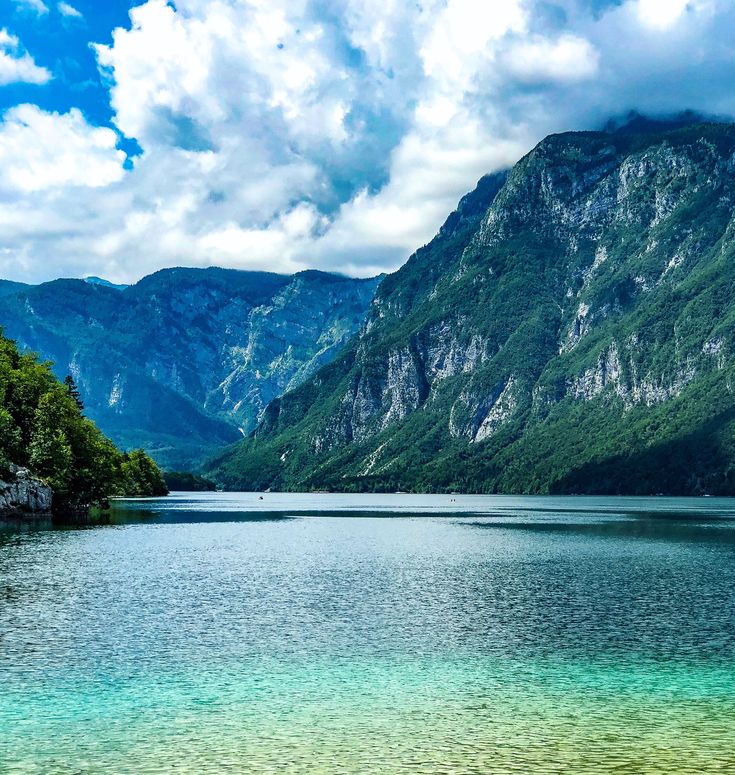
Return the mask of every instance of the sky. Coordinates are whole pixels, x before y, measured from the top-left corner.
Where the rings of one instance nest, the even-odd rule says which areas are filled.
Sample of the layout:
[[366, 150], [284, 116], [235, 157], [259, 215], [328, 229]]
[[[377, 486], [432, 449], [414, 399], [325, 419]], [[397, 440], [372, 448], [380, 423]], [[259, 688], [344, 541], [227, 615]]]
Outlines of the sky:
[[656, 117], [691, 109], [728, 119], [735, 116], [735, 0], [175, 0], [0, 0], [0, 277], [27, 282], [92, 275], [126, 283], [165, 266], [220, 266], [290, 273], [311, 267], [363, 277], [397, 269], [417, 247], [429, 241], [459, 200], [483, 174], [509, 167], [549, 133], [598, 127], [633, 110]]

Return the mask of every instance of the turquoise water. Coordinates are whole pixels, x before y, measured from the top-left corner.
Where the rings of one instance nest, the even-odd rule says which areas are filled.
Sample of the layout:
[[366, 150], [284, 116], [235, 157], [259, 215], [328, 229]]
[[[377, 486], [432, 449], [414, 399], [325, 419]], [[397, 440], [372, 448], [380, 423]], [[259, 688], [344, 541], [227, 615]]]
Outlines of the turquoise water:
[[666, 773], [735, 773], [735, 501], [712, 499], [648, 499], [275, 495], [212, 494], [118, 503], [109, 526], [84, 529], [0, 531], [0, 773], [559, 773]]

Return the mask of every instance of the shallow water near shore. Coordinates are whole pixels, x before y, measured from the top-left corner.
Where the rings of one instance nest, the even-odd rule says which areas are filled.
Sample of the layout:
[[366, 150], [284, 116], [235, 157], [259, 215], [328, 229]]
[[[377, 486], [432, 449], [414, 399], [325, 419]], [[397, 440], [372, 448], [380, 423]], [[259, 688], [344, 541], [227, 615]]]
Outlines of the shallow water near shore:
[[0, 773], [511, 773], [669, 773], [735, 773], [735, 501], [730, 499], [534, 498], [459, 496], [389, 496], [182, 494], [157, 501], [117, 501], [109, 525], [79, 529], [0, 529]]

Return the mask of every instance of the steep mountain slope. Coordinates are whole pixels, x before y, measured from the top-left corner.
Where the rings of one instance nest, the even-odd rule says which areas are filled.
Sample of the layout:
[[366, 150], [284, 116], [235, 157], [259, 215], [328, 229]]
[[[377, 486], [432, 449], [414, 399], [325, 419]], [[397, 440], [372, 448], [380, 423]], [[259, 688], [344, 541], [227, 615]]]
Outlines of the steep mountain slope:
[[0, 279], [0, 298], [4, 296], [13, 294], [18, 292], [25, 288], [29, 287], [22, 283], [5, 280]]
[[123, 448], [143, 446], [161, 465], [184, 469], [218, 447], [233, 442], [252, 429], [265, 405], [328, 361], [361, 325], [378, 280], [356, 280], [313, 271], [287, 276], [211, 268], [162, 270], [127, 288], [77, 280], [61, 280], [19, 290], [0, 299], [0, 326], [22, 346], [54, 362], [57, 375], [72, 374], [78, 384], [88, 415]]
[[735, 330], [735, 126], [708, 124], [661, 132], [572, 133], [549, 137], [516, 165], [507, 178], [486, 178], [449, 219], [437, 237], [380, 286], [364, 327], [338, 359], [293, 391], [270, 404], [255, 434], [210, 463], [208, 472], [230, 487], [439, 490], [526, 492], [735, 493], [735, 415], [733, 341]]

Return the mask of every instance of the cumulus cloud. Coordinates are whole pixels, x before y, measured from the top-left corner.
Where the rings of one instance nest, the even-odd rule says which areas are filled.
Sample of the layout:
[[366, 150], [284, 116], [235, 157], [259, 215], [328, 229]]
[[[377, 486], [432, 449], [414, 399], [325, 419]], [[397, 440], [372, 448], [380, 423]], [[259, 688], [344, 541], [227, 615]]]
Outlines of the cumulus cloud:
[[0, 190], [27, 194], [55, 189], [83, 187], [100, 188], [121, 180], [124, 174], [123, 165], [125, 154], [116, 149], [117, 137], [112, 129], [91, 127], [76, 108], [65, 114], [48, 113], [33, 105], [16, 106], [6, 112], [0, 125], [0, 168], [4, 169], [0, 183]]
[[526, 83], [558, 83], [588, 80], [598, 72], [600, 54], [588, 40], [574, 35], [562, 35], [554, 41], [540, 36], [525, 40], [511, 47], [505, 59], [508, 74]]
[[664, 30], [679, 22], [688, 10], [701, 10], [706, 4], [701, 2], [692, 2], [692, 0], [638, 0], [636, 7], [637, 14], [642, 23], [650, 28]]
[[38, 66], [28, 53], [22, 51], [20, 41], [16, 36], [12, 35], [5, 29], [0, 29], [0, 86], [15, 83], [45, 84], [53, 77], [46, 68]]
[[109, 84], [115, 131], [138, 142], [142, 153], [124, 163], [114, 130], [92, 128], [80, 113], [50, 114], [28, 106], [8, 112], [0, 125], [0, 162], [7, 170], [0, 219], [0, 261], [12, 258], [17, 279], [45, 279], [51, 274], [102, 274], [124, 282], [168, 264], [221, 265], [292, 271], [312, 266], [362, 275], [397, 268], [415, 248], [429, 240], [458, 200], [482, 174], [509, 166], [549, 132], [594, 127], [632, 109], [660, 115], [689, 108], [720, 115], [735, 115], [729, 35], [735, 20], [735, 8], [726, 0], [507, 0], [503, 4], [468, 0], [348, 0], [336, 5], [306, 0], [148, 0], [130, 11], [130, 25], [114, 31], [111, 43], [94, 47]]

